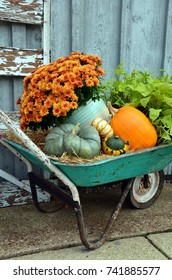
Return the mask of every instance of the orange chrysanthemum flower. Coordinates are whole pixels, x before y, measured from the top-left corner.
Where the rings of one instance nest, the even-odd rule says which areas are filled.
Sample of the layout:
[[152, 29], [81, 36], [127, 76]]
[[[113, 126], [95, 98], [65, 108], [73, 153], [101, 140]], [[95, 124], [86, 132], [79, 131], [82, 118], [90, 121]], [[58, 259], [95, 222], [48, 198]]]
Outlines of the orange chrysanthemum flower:
[[99, 99], [99, 86], [100, 82], [99, 78], [104, 75], [104, 71], [101, 66], [102, 62], [99, 56], [95, 55], [88, 55], [84, 53], [73, 52], [69, 55], [58, 59], [54, 62], [52, 62], [47, 65], [43, 65], [33, 71], [32, 74], [24, 78], [24, 91], [21, 98], [19, 99], [18, 104], [20, 108], [21, 119], [20, 120], [20, 125], [23, 130], [29, 127], [32, 129], [42, 128], [43, 129], [47, 129], [59, 122], [62, 118], [67, 116], [70, 111], [75, 109], [79, 106], [86, 103], [90, 99], [94, 100]]
[[49, 111], [48, 112], [48, 108], [44, 106], [45, 107], [41, 107], [40, 112], [41, 117], [43, 117], [47, 115]]
[[60, 107], [59, 103], [55, 103], [54, 105], [53, 103], [53, 115], [57, 117], [61, 116], [60, 115]]
[[90, 78], [86, 80], [86, 84], [89, 88], [90, 87], [94, 86], [94, 81]]

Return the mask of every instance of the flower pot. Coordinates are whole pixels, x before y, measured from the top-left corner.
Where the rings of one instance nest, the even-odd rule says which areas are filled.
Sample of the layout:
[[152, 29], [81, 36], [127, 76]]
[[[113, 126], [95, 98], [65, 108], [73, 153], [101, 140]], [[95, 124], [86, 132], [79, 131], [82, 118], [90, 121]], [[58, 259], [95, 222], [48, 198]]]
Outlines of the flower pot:
[[109, 122], [111, 118], [111, 116], [107, 107], [105, 103], [101, 98], [100, 100], [92, 101], [94, 100], [89, 100], [85, 106], [80, 106], [75, 110], [73, 111], [72, 115], [66, 118], [64, 122], [67, 123], [75, 124], [79, 123], [81, 128], [82, 127], [89, 125], [90, 125], [95, 118], [101, 118]]

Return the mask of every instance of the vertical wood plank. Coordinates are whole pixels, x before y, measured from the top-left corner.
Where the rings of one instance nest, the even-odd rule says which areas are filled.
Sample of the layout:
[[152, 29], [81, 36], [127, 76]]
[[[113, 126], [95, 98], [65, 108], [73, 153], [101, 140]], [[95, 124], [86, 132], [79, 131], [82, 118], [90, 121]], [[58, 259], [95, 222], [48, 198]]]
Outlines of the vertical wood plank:
[[0, 169], [1, 169], [11, 174], [15, 174], [14, 161], [15, 160], [13, 154], [8, 152], [7, 149], [2, 146], [2, 144], [0, 144]]
[[87, 53], [92, 53], [100, 55], [103, 61], [103, 66], [106, 72], [106, 78], [112, 76], [113, 70], [119, 62], [119, 46], [120, 28], [121, 6], [121, 0], [113, 1], [104, 0], [106, 1], [93, 0], [95, 1], [87, 0], [88, 1], [80, 0], [73, 0], [72, 3], [72, 50], [76, 50], [83, 51]]
[[4, 46], [9, 47], [11, 46], [11, 24], [6, 22], [0, 22], [0, 46]]
[[85, 31], [85, 8], [85, 1], [83, 0], [72, 0], [72, 8], [71, 6], [72, 12], [72, 20], [71, 18], [72, 26], [72, 36], [71, 40], [72, 46], [72, 51], [78, 51], [82, 52], [84, 51]]
[[[26, 26], [25, 24], [21, 24], [13, 23], [12, 26], [12, 43], [13, 47], [19, 48], [18, 47], [22, 48], [26, 48], [26, 38], [27, 40], [26, 31]], [[12, 77], [13, 83], [13, 110], [18, 110], [17, 106], [16, 105], [16, 101], [19, 96], [21, 96], [22, 92], [23, 78], [18, 77], [14, 77], [13, 79]], [[15, 175], [17, 178], [21, 178], [23, 176], [24, 179], [25, 177], [26, 179], [27, 175], [24, 163], [20, 161], [19, 161], [17, 157], [14, 157], [13, 162], [13, 166]]]
[[[164, 63], [163, 69], [165, 69], [171, 76], [172, 74], [172, 0], [169, 0], [169, 2], [167, 6], [167, 8], [166, 15], [167, 13], [166, 30], [165, 46]], [[165, 174], [172, 174], [172, 164], [171, 164], [165, 168]]]
[[25, 40], [26, 48], [29, 49], [41, 49], [43, 48], [42, 43], [42, 26], [26, 25], [26, 42]]
[[11, 24], [12, 26], [12, 46], [18, 48], [26, 48], [26, 25], [22, 24], [13, 23]]
[[71, 52], [71, 1], [69, 0], [61, 0], [55, 1], [57, 0], [51, 0], [51, 60], [54, 61], [58, 58], [67, 55]]
[[[12, 78], [2, 77], [0, 75], [0, 88], [1, 86], [0, 93], [0, 108], [5, 111], [12, 111], [13, 109], [13, 97], [12, 92], [13, 94], [12, 82]], [[7, 172], [14, 174], [14, 156], [6, 149], [0, 144], [0, 169], [2, 169]]]
[[[17, 24], [13, 23], [12, 26], [12, 43], [13, 47], [20, 48], [26, 48], [26, 25]], [[21, 87], [22, 83], [20, 82], [24, 79], [23, 78], [19, 78], [15, 77], [17, 78], [13, 78], [13, 98], [14, 102], [13, 107], [14, 105], [13, 110], [15, 109], [19, 109], [16, 106], [16, 101], [19, 96], [21, 96], [22, 91]]]
[[172, 0], [169, 0], [169, 4], [167, 7], [166, 15], [167, 13], [166, 30], [165, 46], [164, 63], [164, 67], [163, 67], [171, 76], [172, 74]]
[[145, 68], [153, 72], [157, 72], [163, 65], [163, 57], [165, 24], [166, 8], [168, 1], [154, 0], [151, 1], [147, 0], [143, 1], [141, 0], [123, 0], [122, 13], [121, 40], [121, 53], [120, 60], [125, 62], [125, 64], [129, 72], [135, 68], [139, 69], [144, 70]]
[[[12, 111], [13, 109], [13, 83], [12, 78], [8, 78], [6, 77], [0, 76], [0, 108], [5, 111]], [[5, 149], [0, 143], [0, 168], [8, 172], [8, 171], [14, 174], [14, 156]], [[6, 22], [0, 22], [0, 46], [11, 46], [11, 24], [10, 24]]]
[[12, 79], [11, 77], [7, 78], [7, 77], [0, 76], [0, 108], [5, 111], [12, 111], [13, 109], [13, 90]]

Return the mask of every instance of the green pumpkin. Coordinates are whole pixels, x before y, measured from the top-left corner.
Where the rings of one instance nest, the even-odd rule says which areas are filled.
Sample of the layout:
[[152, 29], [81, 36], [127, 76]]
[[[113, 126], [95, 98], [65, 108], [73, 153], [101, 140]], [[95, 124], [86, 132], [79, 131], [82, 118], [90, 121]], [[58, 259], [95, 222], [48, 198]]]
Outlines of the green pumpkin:
[[126, 152], [129, 148], [129, 144], [128, 142], [124, 142], [124, 140], [118, 136], [112, 135], [114, 136], [109, 137], [109, 138], [107, 137], [102, 140], [102, 149], [105, 154], [112, 155], [116, 156], [121, 154], [126, 153]]
[[58, 127], [53, 128], [48, 134], [45, 139], [45, 146], [44, 148], [46, 153], [52, 155], [60, 156], [65, 152], [70, 155], [76, 155], [83, 158], [89, 159], [94, 157], [95, 156], [99, 155], [101, 147], [101, 142], [99, 134], [96, 129], [92, 126], [88, 126], [83, 128], [79, 128], [78, 125], [68, 124], [63, 124]]

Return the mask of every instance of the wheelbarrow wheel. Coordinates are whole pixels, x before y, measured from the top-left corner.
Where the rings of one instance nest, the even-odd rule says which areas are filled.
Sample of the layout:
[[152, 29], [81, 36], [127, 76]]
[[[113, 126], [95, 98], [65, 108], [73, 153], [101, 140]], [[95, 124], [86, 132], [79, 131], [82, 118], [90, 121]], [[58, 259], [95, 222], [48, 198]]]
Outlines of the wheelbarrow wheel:
[[135, 177], [133, 184], [128, 195], [128, 199], [131, 204], [136, 208], [142, 209], [150, 207], [157, 199], [159, 196], [163, 188], [164, 178], [164, 176], [163, 171], [158, 171], [156, 172], [151, 173], [144, 175]]

